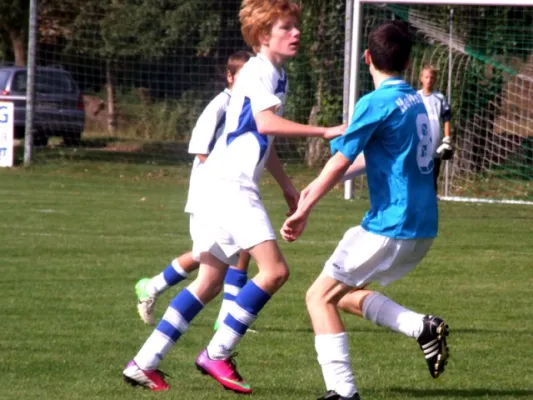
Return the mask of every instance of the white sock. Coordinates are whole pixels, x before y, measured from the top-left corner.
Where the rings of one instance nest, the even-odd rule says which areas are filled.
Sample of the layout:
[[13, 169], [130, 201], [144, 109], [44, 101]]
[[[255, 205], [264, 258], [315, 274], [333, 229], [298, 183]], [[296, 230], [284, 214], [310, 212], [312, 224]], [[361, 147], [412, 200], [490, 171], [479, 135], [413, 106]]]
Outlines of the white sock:
[[222, 322], [214, 335], [211, 341], [207, 347], [207, 352], [210, 358], [214, 360], [218, 360], [225, 359], [231, 356], [235, 348], [242, 338], [243, 337], [239, 335]]
[[184, 270], [175, 258], [168, 267], [162, 272], [151, 279], [146, 288], [149, 294], [155, 297], [161, 294], [172, 285], [168, 283], [165, 277], [165, 271], [169, 269], [173, 269], [176, 273], [170, 274], [175, 276], [176, 282], [180, 281], [188, 277], [188, 273]]
[[317, 358], [322, 370], [327, 390], [333, 390], [343, 397], [352, 397], [357, 391], [349, 357], [348, 335], [345, 332], [338, 334], [317, 335], [315, 338], [315, 347], [318, 356]]
[[[218, 329], [207, 347], [208, 356], [212, 359], [224, 359], [230, 357], [238, 343], [239, 343], [243, 336], [238, 333], [222, 320]], [[233, 300], [227, 312], [230, 314], [240, 322], [248, 326], [251, 326], [258, 316], [256, 316], [248, 313], [241, 309]]]
[[367, 297], [362, 305], [364, 318], [372, 322], [377, 325], [387, 327], [397, 332], [402, 333], [409, 337], [418, 338], [423, 330], [423, 319], [424, 315], [411, 311], [396, 303], [379, 293], [375, 292]]
[[150, 337], [146, 341], [134, 359], [135, 363], [143, 370], [156, 370], [161, 360], [168, 352], [174, 344], [169, 338], [158, 331], [154, 330]]
[[234, 300], [223, 299], [220, 310], [218, 315], [217, 320], [221, 324], [224, 320], [230, 308], [234, 303]]
[[161, 273], [153, 277], [150, 281], [146, 286], [146, 290], [150, 295], [155, 297], [159, 295], [165, 291], [169, 286], [165, 280], [163, 272], [161, 272]]

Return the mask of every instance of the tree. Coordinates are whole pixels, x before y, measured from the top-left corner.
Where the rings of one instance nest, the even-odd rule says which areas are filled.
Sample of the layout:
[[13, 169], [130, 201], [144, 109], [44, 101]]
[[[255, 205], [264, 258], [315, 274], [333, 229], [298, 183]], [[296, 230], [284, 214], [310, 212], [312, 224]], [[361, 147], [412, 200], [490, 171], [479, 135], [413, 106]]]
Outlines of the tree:
[[[227, 45], [235, 33], [232, 29], [238, 19], [238, 9], [240, 1], [232, 0], [224, 4], [224, 10], [221, 3], [202, 0], [90, 0], [78, 5], [78, 10], [70, 28], [72, 33], [67, 51], [90, 56], [105, 61], [107, 97], [109, 121], [108, 126], [110, 131], [115, 131], [117, 122], [114, 104], [114, 92], [116, 71], [120, 64], [129, 60], [150, 60], [155, 62], [169, 55], [195, 49], [197, 57], [212, 57], [225, 60], [228, 52], [234, 50]], [[236, 11], [234, 18], [229, 10]], [[67, 0], [76, 5], [77, 0]]]
[[[314, 125], [335, 125], [340, 123], [343, 107], [343, 79], [345, 4], [345, 0], [338, 0], [326, 2], [319, 0], [303, 0], [302, 5], [302, 16], [301, 26], [302, 46], [299, 56], [288, 64], [288, 69], [290, 80], [290, 96], [287, 106], [287, 116], [292, 119]], [[304, 149], [305, 164], [310, 167], [318, 165], [323, 162], [329, 151], [325, 142], [321, 139], [312, 138], [305, 140]]]
[[0, 3], [0, 29], [6, 34], [10, 41], [12, 51], [13, 51], [15, 63], [18, 66], [26, 66], [26, 43], [28, 27], [29, 11], [29, 2], [22, 0], [5, 0]]

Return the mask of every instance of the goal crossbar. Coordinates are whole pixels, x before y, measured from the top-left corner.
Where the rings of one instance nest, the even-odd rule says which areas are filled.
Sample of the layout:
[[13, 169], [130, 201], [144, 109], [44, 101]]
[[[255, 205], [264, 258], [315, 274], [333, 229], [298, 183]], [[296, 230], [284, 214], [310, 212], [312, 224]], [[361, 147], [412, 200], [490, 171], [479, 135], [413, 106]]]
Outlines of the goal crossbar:
[[387, 4], [406, 4], [404, 5], [413, 4], [436, 5], [457, 5], [498, 6], [533, 6], [533, 0], [521, 0], [523, 1], [515, 0], [506, 1], [498, 0], [425, 0], [427, 1], [419, 0], [380, 0], [359, 0], [360, 3]]

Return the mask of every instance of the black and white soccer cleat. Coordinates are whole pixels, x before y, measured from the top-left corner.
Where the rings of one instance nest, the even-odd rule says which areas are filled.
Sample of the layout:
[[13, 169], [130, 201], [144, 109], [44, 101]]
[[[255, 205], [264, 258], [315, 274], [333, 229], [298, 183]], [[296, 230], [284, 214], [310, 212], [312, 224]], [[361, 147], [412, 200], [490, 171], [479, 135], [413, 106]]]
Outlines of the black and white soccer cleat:
[[417, 340], [428, 364], [429, 372], [433, 378], [437, 378], [444, 372], [449, 356], [449, 349], [447, 343], [447, 337], [449, 334], [449, 328], [443, 319], [430, 315], [426, 315], [423, 320], [424, 326], [422, 333]]

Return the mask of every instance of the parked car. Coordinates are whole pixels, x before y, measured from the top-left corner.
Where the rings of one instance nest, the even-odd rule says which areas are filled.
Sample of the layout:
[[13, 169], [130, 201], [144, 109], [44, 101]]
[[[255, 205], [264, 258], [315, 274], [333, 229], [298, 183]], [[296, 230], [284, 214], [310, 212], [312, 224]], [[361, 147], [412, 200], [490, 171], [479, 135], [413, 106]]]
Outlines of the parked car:
[[[49, 137], [54, 136], [62, 137], [66, 145], [71, 145], [79, 143], [84, 127], [85, 115], [83, 98], [78, 86], [69, 72], [59, 66], [36, 67], [35, 87], [34, 146], [47, 146]], [[15, 111], [15, 138], [20, 139], [24, 137], [26, 112], [27, 71], [25, 67], [0, 65], [0, 101], [10, 101], [14, 103]]]

